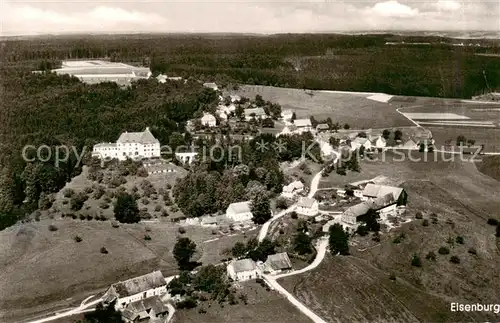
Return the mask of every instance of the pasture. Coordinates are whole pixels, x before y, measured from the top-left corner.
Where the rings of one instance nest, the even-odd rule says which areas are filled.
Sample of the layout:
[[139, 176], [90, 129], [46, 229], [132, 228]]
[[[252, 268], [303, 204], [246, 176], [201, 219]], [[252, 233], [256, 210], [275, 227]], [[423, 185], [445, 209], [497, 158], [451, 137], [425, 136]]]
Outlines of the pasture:
[[396, 111], [390, 104], [369, 99], [371, 93], [357, 93], [325, 91], [315, 91], [299, 89], [244, 85], [238, 90], [238, 94], [246, 97], [253, 98], [257, 95], [261, 95], [263, 99], [281, 104], [283, 110], [290, 109], [296, 113], [297, 118], [307, 118], [312, 116], [318, 120], [322, 120], [330, 117], [334, 122], [338, 122], [342, 125], [346, 123], [353, 129], [384, 128], [389, 127], [412, 126], [413, 124], [403, 116]]

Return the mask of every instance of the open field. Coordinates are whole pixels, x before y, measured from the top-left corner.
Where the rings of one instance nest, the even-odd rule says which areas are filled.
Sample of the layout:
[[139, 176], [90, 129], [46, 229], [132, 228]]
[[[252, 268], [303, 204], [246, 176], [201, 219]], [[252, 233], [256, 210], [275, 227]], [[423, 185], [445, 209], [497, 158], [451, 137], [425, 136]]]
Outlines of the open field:
[[321, 120], [331, 117], [333, 121], [342, 124], [348, 123], [352, 128], [360, 129], [392, 127], [413, 125], [411, 122], [397, 112], [394, 107], [387, 103], [378, 102], [367, 98], [370, 94], [343, 93], [323, 91], [307, 91], [313, 95], [307, 94], [303, 89], [281, 88], [266, 86], [256, 86], [244, 85], [237, 93], [241, 95], [252, 98], [259, 94], [266, 100], [279, 103], [283, 110], [290, 109], [295, 112], [298, 118], [307, 118], [313, 115], [317, 120]]
[[[0, 254], [0, 309], [0, 321], [7, 322], [37, 315], [49, 309], [61, 309], [78, 305], [87, 296], [98, 293], [117, 280], [130, 278], [159, 268], [167, 276], [177, 273], [177, 266], [172, 254], [172, 249], [178, 236], [178, 225], [169, 222], [143, 223], [126, 225], [121, 224], [119, 228], [113, 228], [109, 221], [94, 221], [65, 219], [47, 220], [16, 225], [0, 232], [0, 243], [2, 247]], [[195, 258], [206, 263], [216, 263], [225, 257], [210, 245], [202, 242], [216, 237], [209, 228], [186, 226], [186, 235], [198, 244], [198, 251]], [[222, 250], [233, 245], [239, 237], [221, 237], [217, 242], [217, 246]], [[49, 231], [48, 224], [57, 225], [58, 231]], [[78, 243], [73, 240], [76, 235], [82, 236], [83, 241]], [[99, 249], [104, 245], [109, 254], [101, 254]], [[143, 240], [146, 233], [153, 239], [147, 241]]]
[[240, 323], [247, 322], [272, 323], [302, 323], [309, 322], [309, 319], [288, 302], [288, 300], [274, 291], [268, 291], [263, 287], [252, 281], [242, 283], [242, 291], [248, 296], [248, 303], [246, 306], [240, 299], [238, 304], [221, 306], [214, 302], [209, 306], [210, 301], [204, 303], [198, 307], [202, 307], [208, 312], [203, 314], [199, 313], [198, 309], [184, 310], [177, 310], [171, 323], [211, 322], [215, 323], [228, 322]]
[[500, 156], [483, 156], [482, 161], [482, 162], [477, 164], [477, 167], [479, 171], [499, 181], [500, 181]]
[[[469, 162], [440, 162], [433, 163], [391, 162], [373, 164], [363, 163], [361, 174], [342, 176], [335, 175], [335, 181], [345, 177], [345, 182], [350, 182], [365, 175], [367, 179], [377, 174], [385, 176], [394, 184], [401, 184], [408, 193], [408, 211], [412, 214], [420, 210], [430, 225], [422, 226], [423, 220], [416, 220], [381, 236], [381, 243], [365, 251], [360, 251], [355, 247], [351, 247], [351, 257], [326, 258], [317, 270], [301, 276], [285, 278], [283, 285], [314, 311], [328, 322], [399, 321], [424, 321], [441, 322], [494, 320], [498, 317], [491, 313], [454, 313], [450, 311], [450, 302], [469, 303], [498, 303], [498, 291], [500, 287], [500, 241], [494, 237], [494, 227], [486, 224], [487, 218], [497, 215], [500, 207], [500, 183], [478, 172], [474, 164]], [[413, 254], [417, 254], [423, 262], [421, 269], [410, 265]], [[437, 250], [444, 245], [450, 249], [450, 255], [440, 255]], [[426, 255], [431, 251], [436, 254], [436, 261], [427, 260]], [[400, 244], [392, 241], [403, 232], [405, 237]], [[450, 262], [450, 256], [459, 256], [460, 264], [454, 264]], [[437, 213], [437, 223], [433, 223], [430, 213]], [[463, 245], [455, 241], [458, 236], [463, 237]], [[395, 283], [388, 278], [393, 273], [397, 278]], [[476, 254], [469, 253], [472, 248]]]
[[451, 126], [425, 126], [432, 132], [435, 143], [438, 148], [444, 146], [446, 140], [452, 139], [452, 144], [456, 144], [456, 140], [457, 136], [462, 135], [469, 139], [475, 140], [475, 145], [485, 145], [485, 152], [500, 152], [500, 129], [498, 128], [493, 129], [491, 128], [461, 127]]

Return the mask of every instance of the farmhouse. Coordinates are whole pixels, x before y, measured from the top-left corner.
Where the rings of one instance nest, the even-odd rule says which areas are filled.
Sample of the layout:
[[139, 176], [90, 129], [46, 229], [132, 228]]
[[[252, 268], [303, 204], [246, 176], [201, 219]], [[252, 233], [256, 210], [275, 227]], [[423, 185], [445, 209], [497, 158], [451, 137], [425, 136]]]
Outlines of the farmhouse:
[[358, 149], [362, 146], [367, 150], [371, 149], [372, 147], [372, 145], [370, 141], [366, 138], [356, 137], [358, 138], [356, 138], [350, 142], [351, 150], [353, 150], [353, 151]]
[[410, 137], [402, 146], [402, 148], [407, 149], [413, 150], [418, 149], [419, 149], [418, 143], [411, 138]]
[[279, 273], [283, 271], [290, 270], [292, 269], [292, 264], [286, 252], [282, 252], [282, 253], [273, 254], [268, 256], [266, 261], [264, 264], [264, 271], [274, 275]]
[[316, 126], [316, 131], [319, 132], [324, 132], [329, 130], [329, 125], [325, 123], [321, 123]]
[[152, 158], [156, 158], [160, 157], [160, 142], [152, 134], [148, 126], [143, 132], [126, 132], [121, 134], [116, 143], [100, 143], [93, 146], [92, 156], [104, 159], [111, 159], [116, 158], [120, 160], [125, 160], [128, 158], [135, 159]]
[[154, 271], [154, 272], [114, 284], [107, 290], [103, 297], [105, 303], [109, 303], [116, 301], [115, 307], [118, 309], [122, 309], [128, 304], [133, 302], [140, 301], [153, 296], [159, 296], [165, 294], [167, 291], [167, 284], [164, 277], [160, 271]]
[[254, 118], [258, 120], [259, 119], [263, 119], [267, 118], [267, 114], [266, 114], [264, 109], [259, 107], [257, 108], [253, 108], [245, 109], [244, 111], [245, 115], [245, 119], [247, 122]]
[[372, 147], [379, 148], [387, 147], [386, 146], [386, 141], [381, 135], [373, 137], [371, 135], [369, 140], [370, 140]]
[[130, 303], [123, 309], [122, 314], [123, 319], [128, 323], [143, 322], [158, 319], [165, 317], [168, 313], [168, 307], [164, 304], [159, 296], [154, 296], [145, 299]]
[[363, 200], [374, 199], [380, 197], [384, 197], [388, 194], [392, 194], [395, 202], [399, 205], [406, 205], [407, 197], [407, 193], [403, 188], [390, 186], [371, 184], [373, 183], [369, 183], [364, 187], [363, 194]]
[[239, 103], [241, 101], [241, 97], [238, 95], [230, 95], [230, 99], [232, 103]]
[[130, 85], [132, 81], [149, 78], [152, 74], [149, 68], [145, 67], [137, 67], [122, 63], [99, 60], [68, 60], [62, 62], [62, 67], [51, 71], [59, 75], [71, 75], [79, 78], [81, 82], [92, 84], [104, 82], [114, 82], [119, 85], [124, 86]]
[[392, 193], [387, 193], [389, 194], [372, 199], [363, 202], [355, 205], [349, 208], [343, 213], [341, 218], [342, 222], [347, 224], [354, 225], [358, 222], [360, 217], [364, 215], [370, 210], [374, 210], [382, 216], [392, 215], [396, 215], [396, 211], [397, 201]]
[[229, 205], [226, 211], [226, 217], [238, 222], [251, 220], [253, 217], [253, 213], [252, 215], [250, 201], [244, 201], [246, 202], [241, 202], [233, 203]]
[[311, 119], [296, 119], [294, 122], [294, 124], [299, 132], [308, 132], [312, 130], [312, 124], [310, 120]]
[[181, 163], [190, 165], [191, 164], [196, 160], [196, 156], [199, 154], [196, 152], [177, 152], [176, 151], [175, 156]]
[[296, 212], [300, 214], [310, 216], [314, 216], [319, 213], [319, 207], [318, 203], [314, 198], [302, 197], [298, 200]]
[[285, 197], [289, 198], [293, 198], [294, 195], [298, 193], [303, 191], [304, 186], [302, 182], [298, 180], [295, 181], [283, 187], [282, 195]]
[[354, 225], [357, 223], [357, 219], [361, 216], [367, 213], [370, 209], [369, 205], [367, 203], [363, 202], [352, 206], [345, 210], [341, 217], [341, 221], [347, 224]]
[[279, 134], [277, 134], [277, 136], [290, 135], [292, 134], [297, 130], [295, 125], [291, 124], [286, 126], [285, 126]]
[[201, 225], [204, 226], [216, 226], [218, 222], [216, 217], [208, 216], [207, 217], [203, 217], [201, 220]]
[[229, 277], [235, 281], [244, 281], [258, 278], [259, 272], [255, 262], [250, 259], [243, 259], [237, 260], [231, 262], [227, 267], [227, 273]]
[[210, 82], [208, 82], [203, 84], [203, 87], [209, 88], [215, 91], [219, 90], [218, 89], [218, 87], [216, 83]]
[[226, 112], [218, 110], [217, 113], [217, 114], [220, 119], [220, 120], [225, 121], [229, 120], [228, 119], [228, 114], [227, 116]]
[[284, 121], [289, 121], [293, 118], [293, 114], [292, 110], [288, 110], [290, 109], [286, 110], [285, 110], [281, 112], [281, 117], [282, 117]]
[[202, 119], [201, 117], [201, 121], [202, 125], [210, 127], [215, 127], [216, 125], [216, 119], [212, 114], [208, 113], [204, 113]]

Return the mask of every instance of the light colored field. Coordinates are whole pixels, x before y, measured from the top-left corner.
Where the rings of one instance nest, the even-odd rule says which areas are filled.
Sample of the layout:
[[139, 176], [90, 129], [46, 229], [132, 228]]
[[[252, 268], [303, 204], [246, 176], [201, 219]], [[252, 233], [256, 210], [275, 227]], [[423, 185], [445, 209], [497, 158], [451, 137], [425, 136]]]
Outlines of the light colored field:
[[421, 125], [426, 125], [447, 126], [458, 126], [473, 127], [477, 127], [496, 128], [495, 124], [491, 123], [477, 122], [467, 122], [469, 123], [462, 122], [464, 123], [456, 122], [445, 122], [441, 121], [431, 122], [424, 122], [416, 121]]
[[485, 108], [481, 109], [470, 109], [473, 111], [477, 111], [484, 112], [482, 111], [490, 112], [488, 111], [500, 112], [500, 108]]
[[238, 92], [238, 94], [246, 97], [253, 98], [258, 94], [266, 100], [279, 103], [283, 109], [290, 109], [295, 112], [298, 118], [306, 118], [313, 116], [318, 120], [322, 120], [330, 117], [333, 121], [342, 124], [348, 123], [352, 129], [384, 128], [388, 127], [411, 126], [411, 122], [395, 110], [397, 108], [387, 103], [379, 102], [367, 99], [368, 96], [375, 95], [375, 93], [357, 93], [330, 91], [306, 91], [302, 89], [281, 88], [266, 86], [254, 86], [244, 85]]
[[404, 112], [404, 115], [412, 119], [419, 120], [444, 120], [448, 119], [452, 120], [469, 119], [471, 119], [468, 117], [463, 115], [459, 115], [454, 113], [412, 113]]
[[433, 126], [429, 125], [428, 128], [432, 131], [433, 137], [436, 141], [436, 146], [440, 147], [444, 146], [446, 140], [451, 140], [455, 144], [457, 136], [462, 135], [468, 139], [472, 139], [476, 141], [475, 144], [480, 145], [485, 144], [485, 152], [500, 152], [500, 129], [496, 128], [483, 128], [466, 126], [468, 127], [446, 126]]
[[394, 96], [390, 95], [379, 93], [381, 94], [377, 94], [370, 96], [369, 96], [366, 98], [374, 101], [386, 103], [390, 101], [393, 97]]

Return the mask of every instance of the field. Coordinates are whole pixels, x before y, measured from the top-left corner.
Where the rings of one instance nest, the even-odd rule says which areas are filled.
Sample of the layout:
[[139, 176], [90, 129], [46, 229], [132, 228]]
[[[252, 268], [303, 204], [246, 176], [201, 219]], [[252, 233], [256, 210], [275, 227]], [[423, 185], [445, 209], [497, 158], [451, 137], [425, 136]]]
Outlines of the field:
[[484, 156], [482, 162], [477, 164], [477, 167], [479, 171], [499, 181], [500, 181], [500, 156]]
[[334, 122], [338, 122], [342, 125], [346, 123], [354, 129], [383, 128], [387, 127], [412, 126], [412, 123], [396, 111], [394, 107], [387, 103], [378, 102], [367, 98], [371, 94], [340, 93], [321, 91], [311, 91], [312, 95], [308, 94], [302, 89], [281, 88], [266, 86], [256, 86], [244, 85], [238, 92], [240, 95], [253, 98], [258, 94], [266, 100], [279, 103], [282, 107], [282, 110], [289, 109], [296, 113], [297, 118], [308, 118], [313, 115], [317, 120], [321, 120], [331, 117]]
[[[498, 214], [500, 183], [478, 172], [474, 164], [469, 162], [441, 162], [434, 163], [390, 162], [374, 164], [363, 163], [361, 175], [342, 177], [333, 174], [332, 182], [344, 177], [346, 182], [361, 178], [364, 173], [367, 179], [375, 176], [375, 169], [390, 182], [402, 185], [409, 194], [408, 211], [414, 214], [418, 211], [423, 213], [425, 219], [412, 221], [382, 236], [381, 243], [363, 252], [351, 246], [351, 257], [329, 257], [314, 271], [300, 276], [286, 278], [282, 284], [328, 322], [399, 321], [426, 321], [439, 322], [496, 320], [496, 315], [489, 313], [468, 313], [461, 315], [450, 311], [450, 302], [469, 303], [497, 303], [500, 283], [500, 242], [494, 236], [494, 227], [486, 225], [486, 219]], [[410, 263], [414, 253], [422, 259], [422, 268], [413, 267]], [[440, 255], [437, 250], [445, 245], [450, 251], [450, 255]], [[436, 261], [427, 260], [426, 255], [431, 251], [436, 254]], [[460, 264], [454, 264], [449, 261], [451, 256], [459, 256]], [[404, 233], [402, 243], [393, 243], [394, 239]], [[431, 213], [437, 214], [437, 223], [432, 222]], [[464, 239], [463, 245], [455, 240], [458, 235]], [[389, 279], [390, 273], [396, 276], [395, 283]], [[429, 226], [423, 226], [423, 220], [429, 221]]]
[[485, 145], [484, 150], [486, 152], [500, 152], [500, 128], [490, 129], [471, 127], [454, 127], [448, 126], [444, 127], [426, 126], [432, 133], [438, 148], [444, 146], [446, 140], [452, 140], [452, 145], [456, 144], [457, 136], [462, 135], [469, 139], [475, 140], [475, 145]]
[[206, 322], [211, 322], [215, 323], [226, 322], [233, 322], [237, 323], [250, 322], [273, 323], [299, 323], [308, 322], [308, 318], [304, 315], [288, 302], [288, 300], [276, 292], [267, 290], [253, 281], [242, 283], [242, 291], [248, 296], [248, 304], [244, 305], [241, 301], [235, 305], [225, 305], [222, 307], [216, 303], [212, 303], [210, 307], [206, 305], [201, 306], [208, 312], [203, 314], [198, 312], [198, 309], [184, 310], [177, 310], [171, 323]]

